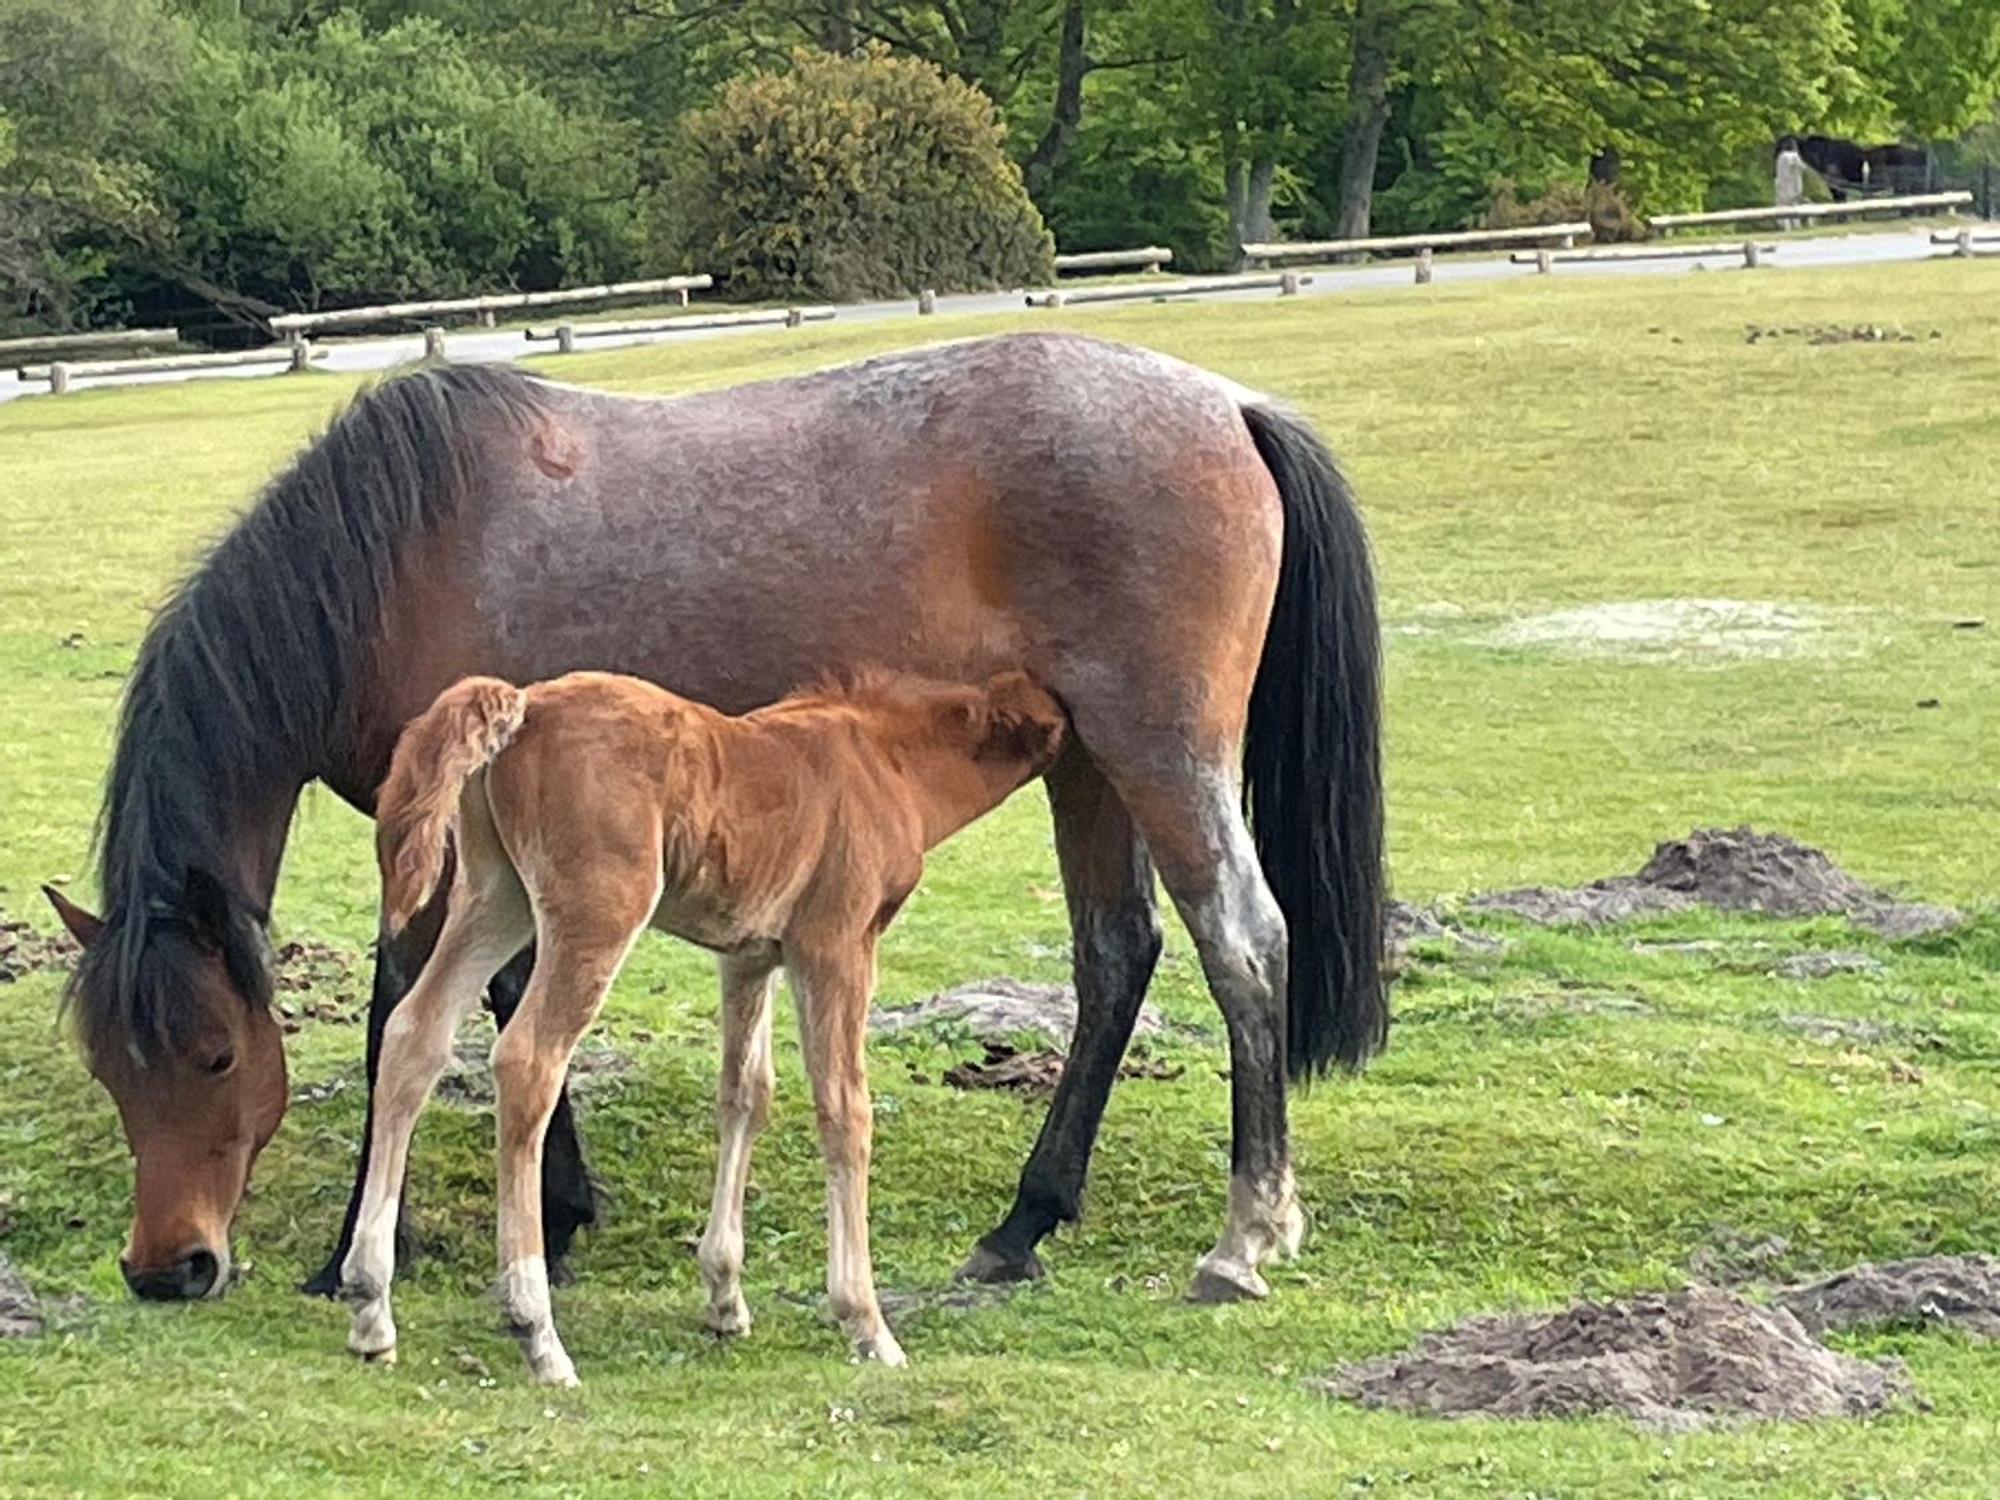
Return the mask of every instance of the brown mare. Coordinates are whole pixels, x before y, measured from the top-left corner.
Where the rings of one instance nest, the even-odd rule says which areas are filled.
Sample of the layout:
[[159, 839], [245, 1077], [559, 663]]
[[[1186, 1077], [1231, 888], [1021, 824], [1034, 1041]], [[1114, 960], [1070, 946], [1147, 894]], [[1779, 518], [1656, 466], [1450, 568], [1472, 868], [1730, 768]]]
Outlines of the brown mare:
[[[1364, 1059], [1384, 1037], [1378, 632], [1364, 532], [1332, 457], [1304, 423], [1220, 377], [1146, 351], [1065, 335], [1020, 335], [938, 346], [769, 384], [663, 399], [624, 399], [483, 368], [412, 373], [364, 394], [284, 473], [182, 587], [149, 630], [128, 688], [102, 823], [103, 924], [64, 908], [85, 947], [74, 1002], [91, 1068], [116, 1099], [137, 1164], [137, 1210], [123, 1266], [142, 1296], [197, 1297], [225, 1286], [230, 1227], [251, 1163], [285, 1108], [281, 1036], [270, 1015], [266, 917], [299, 788], [315, 777], [370, 811], [400, 730], [454, 680], [475, 674], [538, 682], [584, 667], [626, 672], [734, 713], [863, 664], [961, 682], [1024, 669], [1068, 707], [1073, 738], [1047, 778], [1072, 929], [1080, 1015], [1062, 1080], [1006, 1218], [976, 1246], [965, 1272], [990, 1279], [1038, 1274], [1037, 1242], [1078, 1213], [1099, 1118], [1159, 950], [1154, 869], [1189, 927], [1229, 1034], [1234, 1142], [1227, 1222], [1192, 1285], [1200, 1297], [1261, 1296], [1258, 1263], [1298, 1236], [1287, 1136], [1285, 1078]], [[593, 1207], [566, 1099], [559, 1096], [545, 1151], [544, 1204], [552, 1263]], [[380, 948], [368, 1053], [374, 1080], [385, 1021], [424, 960], [443, 914], [434, 908]], [[309, 1288], [331, 1293], [348, 1248], [366, 1147], [337, 1252]], [[491, 990], [503, 1023], [531, 961], [524, 957]]]
[[905, 1357], [879, 1311], [869, 1255], [867, 1198], [872, 1122], [864, 1050], [878, 939], [917, 884], [926, 852], [1001, 802], [1053, 761], [1065, 728], [1061, 706], [1021, 672], [1001, 674], [977, 689], [877, 674], [731, 718], [630, 677], [584, 671], [523, 690], [487, 677], [457, 683], [402, 735], [377, 802], [386, 930], [397, 934], [436, 894], [451, 837], [458, 856], [447, 912], [430, 961], [384, 1031], [368, 1174], [340, 1291], [355, 1307], [349, 1347], [369, 1359], [393, 1360], [397, 1338], [389, 1301], [401, 1183], [417, 1118], [450, 1057], [454, 1030], [502, 966], [534, 942], [535, 976], [493, 1051], [499, 1148], [499, 1298], [537, 1380], [573, 1386], [577, 1375], [554, 1327], [544, 1253], [540, 1183], [541, 1142], [571, 1057], [638, 937], [649, 925], [717, 952], [724, 1051], [718, 1093], [719, 1158], [711, 1217], [700, 1247], [711, 1329], [729, 1336], [749, 1331], [741, 1284], [743, 1203], [752, 1141], [766, 1120], [772, 1091], [771, 998], [780, 966], [791, 977], [827, 1172], [830, 1307], [862, 1358], [900, 1366]]

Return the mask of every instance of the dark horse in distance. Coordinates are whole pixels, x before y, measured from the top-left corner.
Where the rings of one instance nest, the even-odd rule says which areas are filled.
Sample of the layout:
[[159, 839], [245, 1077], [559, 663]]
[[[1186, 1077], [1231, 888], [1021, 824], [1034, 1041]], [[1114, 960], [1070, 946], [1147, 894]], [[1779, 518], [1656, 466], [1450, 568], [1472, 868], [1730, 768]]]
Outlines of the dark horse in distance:
[[[1378, 625], [1364, 530], [1331, 456], [1302, 422], [1222, 378], [1147, 351], [1075, 337], [1033, 335], [953, 343], [767, 384], [666, 399], [621, 398], [496, 370], [442, 368], [393, 379], [362, 396], [279, 477], [163, 608], [142, 645], [124, 706], [103, 816], [100, 919], [55, 897], [85, 949], [73, 996], [88, 1065], [116, 1100], [137, 1165], [136, 1212], [123, 1270], [141, 1296], [192, 1299], [227, 1286], [230, 1226], [251, 1167], [286, 1107], [282, 1037], [271, 1015], [267, 915], [298, 793], [314, 778], [369, 811], [400, 730], [453, 681], [475, 673], [531, 683], [585, 667], [633, 675], [734, 713], [831, 673], [876, 667], [965, 682], [1019, 668], [1051, 688], [1072, 716], [1073, 740], [1046, 777], [1072, 928], [1080, 1015], [1061, 1082], [1008, 1214], [974, 1249], [965, 1274], [994, 1280], [1037, 1275], [1036, 1244], [1078, 1212], [1099, 1119], [1160, 949], [1154, 869], [1193, 935], [1231, 1046], [1233, 1156], [1225, 1227], [1196, 1272], [1197, 1297], [1262, 1296], [1259, 1263], [1296, 1247], [1301, 1231], [1287, 1140], [1286, 1078], [1364, 1060], [1384, 1038]], [[547, 1246], [557, 1256], [594, 1211], [566, 1096], [550, 1122], [543, 1162]], [[384, 1022], [420, 969], [443, 916], [436, 907], [380, 947], [367, 1046], [372, 1091]], [[497, 981], [490, 997], [502, 1025], [520, 996], [531, 954]], [[353, 1200], [336, 1250], [308, 1289], [331, 1292], [355, 1224]]]

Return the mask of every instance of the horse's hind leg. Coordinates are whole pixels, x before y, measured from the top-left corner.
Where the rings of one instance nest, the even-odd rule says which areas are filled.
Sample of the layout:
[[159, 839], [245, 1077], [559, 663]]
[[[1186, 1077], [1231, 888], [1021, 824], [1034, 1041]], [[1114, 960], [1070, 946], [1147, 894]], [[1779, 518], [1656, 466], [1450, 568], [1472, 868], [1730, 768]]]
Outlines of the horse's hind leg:
[[[519, 1342], [534, 1377], [545, 1384], [575, 1385], [577, 1375], [554, 1327], [542, 1221], [542, 1162], [544, 1138], [575, 1047], [593, 1020], [631, 948], [647, 924], [660, 891], [658, 845], [607, 878], [564, 889], [558, 909], [550, 910], [549, 893], [538, 889], [536, 923], [540, 959], [516, 1015], [496, 1040], [492, 1057], [497, 1109], [499, 1298], [508, 1327]], [[624, 877], [651, 869], [650, 881]]]
[[457, 899], [420, 978], [389, 1020], [382, 1037], [378, 1086], [371, 1113], [368, 1166], [364, 1176], [351, 1246], [343, 1259], [337, 1290], [354, 1307], [348, 1347], [359, 1355], [385, 1361], [393, 1357], [397, 1337], [390, 1305], [401, 1194], [411, 1137], [419, 1116], [448, 1060], [456, 1027], [494, 973], [516, 953], [532, 931], [526, 900], [511, 869], [502, 863], [480, 889], [468, 891], [462, 879]]
[[[566, 1285], [572, 1277], [566, 1260], [577, 1232], [596, 1223], [595, 1190], [584, 1158], [566, 1081], [557, 1097], [544, 1142], [542, 1174], [544, 1240], [550, 1281], [555, 1285]], [[536, 953], [532, 944], [496, 975], [487, 993], [496, 1028], [503, 1031], [518, 1008], [532, 973]]]
[[1161, 931], [1154, 898], [1152, 867], [1124, 804], [1082, 746], [1073, 744], [1046, 777], [1072, 930], [1078, 1019], [1059, 1084], [1005, 1221], [982, 1239], [958, 1274], [971, 1280], [1010, 1281], [1040, 1276], [1037, 1244], [1060, 1223], [1079, 1218], [1088, 1167], [1100, 1121], [1160, 951]]
[[1264, 1260], [1296, 1251], [1305, 1226], [1296, 1200], [1289, 1157], [1286, 1088], [1287, 927], [1281, 910], [1267, 884], [1242, 812], [1235, 768], [1225, 763], [1197, 768], [1188, 780], [1144, 781], [1126, 789], [1135, 816], [1200, 956], [1208, 985], [1223, 1014], [1231, 1047], [1232, 1167], [1226, 1228], [1215, 1247], [1201, 1259], [1189, 1296], [1200, 1301], [1224, 1301], [1268, 1295], [1257, 1269]]
[[719, 1152], [710, 1219], [699, 1246], [698, 1257], [710, 1299], [704, 1319], [712, 1330], [722, 1336], [741, 1336], [749, 1331], [751, 1319], [742, 1294], [740, 1278], [744, 1255], [743, 1209], [752, 1145], [767, 1123], [774, 1084], [771, 1044], [771, 1000], [778, 964], [776, 953], [725, 955], [718, 959], [723, 1043], [717, 1102]]

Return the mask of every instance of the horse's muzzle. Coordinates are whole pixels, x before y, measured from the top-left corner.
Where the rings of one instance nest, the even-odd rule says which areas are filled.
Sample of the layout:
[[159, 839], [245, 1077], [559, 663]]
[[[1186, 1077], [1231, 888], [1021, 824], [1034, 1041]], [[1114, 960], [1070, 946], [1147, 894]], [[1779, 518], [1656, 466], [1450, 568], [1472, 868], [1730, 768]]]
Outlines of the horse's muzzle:
[[160, 1268], [137, 1271], [121, 1259], [121, 1271], [128, 1286], [140, 1299], [164, 1301], [195, 1300], [207, 1297], [216, 1289], [221, 1270], [218, 1256], [203, 1249], [194, 1251], [175, 1264]]

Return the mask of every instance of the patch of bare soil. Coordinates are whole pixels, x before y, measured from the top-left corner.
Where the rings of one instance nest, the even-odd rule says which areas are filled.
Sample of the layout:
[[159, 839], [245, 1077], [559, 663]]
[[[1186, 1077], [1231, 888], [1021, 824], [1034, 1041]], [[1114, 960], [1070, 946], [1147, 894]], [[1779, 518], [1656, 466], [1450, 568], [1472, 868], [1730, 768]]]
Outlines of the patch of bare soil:
[[1697, 829], [1685, 838], [1661, 843], [1640, 872], [1569, 889], [1540, 886], [1474, 896], [1467, 904], [1477, 910], [1504, 912], [1538, 924], [1591, 926], [1674, 912], [1696, 905], [1790, 917], [1840, 914], [1856, 925], [1893, 939], [1946, 930], [1963, 923], [1963, 915], [1947, 908], [1898, 901], [1841, 870], [1824, 853], [1779, 833], [1760, 833], [1746, 826], [1733, 829]]
[[[1745, 341], [1750, 344], [1787, 339], [1800, 340], [1812, 345], [1852, 343], [1916, 342], [1920, 336], [1903, 328], [1878, 325], [1839, 325], [1815, 324], [1799, 326], [1745, 326]], [[1942, 339], [1941, 330], [1931, 329], [1926, 337], [1931, 340]]]
[[44, 1319], [38, 1299], [4, 1253], [0, 1251], [0, 1338], [33, 1337], [40, 1335], [44, 1329]]
[[[491, 1034], [484, 1036], [467, 1035], [455, 1043], [452, 1059], [436, 1085], [435, 1096], [451, 1104], [467, 1107], [489, 1108], [496, 1100], [490, 1065]], [[632, 1062], [627, 1055], [608, 1044], [587, 1039], [573, 1054], [567, 1076], [572, 1097], [585, 1097], [596, 1088], [628, 1071]]]
[[1431, 909], [1391, 900], [1385, 908], [1385, 942], [1391, 957], [1400, 958], [1414, 942], [1427, 941], [1448, 944], [1461, 952], [1489, 954], [1503, 952], [1507, 945], [1504, 939], [1477, 932], [1450, 922]]
[[[1076, 1022], [1077, 1001], [1074, 989], [1067, 985], [1030, 983], [1007, 977], [993, 977], [961, 985], [907, 1005], [875, 1008], [870, 1017], [870, 1030], [881, 1035], [894, 1035], [913, 1028], [938, 1027], [967, 1033], [980, 1041], [999, 1041], [1026, 1034], [1046, 1035], [1066, 1050]], [[1166, 1029], [1161, 1015], [1151, 1004], [1143, 1004], [1133, 1031], [1135, 1038], [1155, 1035]]]
[[1817, 1344], [1789, 1311], [1763, 1307], [1723, 1290], [1692, 1289], [1609, 1304], [1582, 1303], [1558, 1314], [1485, 1316], [1427, 1337], [1407, 1353], [1345, 1365], [1320, 1386], [1326, 1393], [1365, 1404], [1437, 1416], [1558, 1417], [1614, 1412], [1650, 1426], [1681, 1431], [1734, 1419], [1807, 1420], [1871, 1415], [1915, 1394], [1899, 1361], [1864, 1362]]
[[344, 1025], [364, 1019], [366, 986], [361, 973], [361, 956], [351, 951], [314, 941], [294, 941], [283, 944], [275, 953], [274, 1008], [283, 1031], [293, 1035], [309, 1023]]
[[[1032, 1095], [1051, 1094], [1061, 1079], [1065, 1059], [1063, 1054], [1052, 1050], [1022, 1050], [1006, 1042], [986, 1041], [982, 1060], [961, 1062], [943, 1073], [943, 1082], [961, 1090], [1006, 1090]], [[1119, 1078], [1173, 1079], [1185, 1071], [1182, 1066], [1152, 1059], [1128, 1058], [1119, 1069]]]
[[44, 935], [26, 922], [10, 919], [0, 912], [0, 983], [9, 983], [38, 971], [67, 968], [79, 950], [67, 936]]
[[1988, 1255], [1930, 1256], [1877, 1265], [1868, 1263], [1820, 1280], [1786, 1287], [1773, 1298], [1815, 1333], [1867, 1327], [1932, 1327], [1945, 1324], [1981, 1338], [2000, 1339], [2000, 1260]]
[[1881, 972], [1884, 965], [1871, 955], [1856, 951], [1834, 950], [1816, 950], [1793, 954], [1780, 961], [1771, 971], [1775, 976], [1797, 980], [1815, 980], [1850, 973], [1873, 974]]
[[1806, 1013], [1782, 1016], [1780, 1022], [1786, 1029], [1798, 1032], [1813, 1041], [1828, 1045], [1871, 1046], [1890, 1040], [1894, 1033], [1890, 1027], [1868, 1019], [1818, 1016]]

